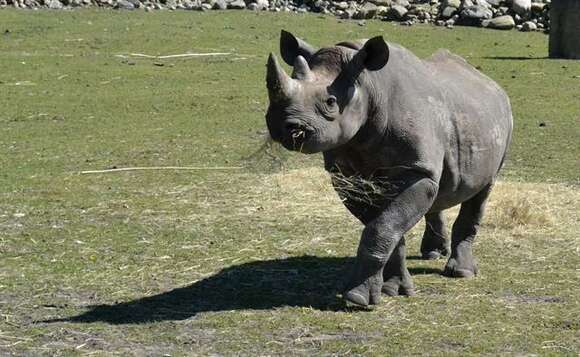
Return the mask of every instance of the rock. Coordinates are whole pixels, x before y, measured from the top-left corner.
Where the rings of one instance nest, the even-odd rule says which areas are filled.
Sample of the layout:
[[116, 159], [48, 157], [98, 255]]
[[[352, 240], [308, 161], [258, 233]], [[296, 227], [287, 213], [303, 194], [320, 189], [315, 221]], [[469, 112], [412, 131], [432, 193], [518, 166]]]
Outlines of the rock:
[[531, 10], [531, 0], [512, 0], [512, 10], [517, 14], [523, 17], [527, 17], [530, 14]]
[[378, 8], [375, 4], [368, 2], [367, 2], [357, 11], [353, 17], [355, 19], [371, 19], [376, 16], [377, 12], [378, 12]]
[[386, 16], [387, 12], [388, 12], [389, 8], [385, 6], [378, 6], [377, 9], [377, 15], [380, 16]]
[[460, 12], [461, 23], [465, 25], [480, 25], [481, 21], [487, 19], [491, 19], [493, 15], [491, 11], [487, 8], [483, 6], [479, 5], [474, 5], [465, 8]]
[[495, 18], [482, 21], [482, 26], [488, 28], [503, 30], [510, 30], [514, 28], [516, 24], [515, 23], [514, 19], [509, 15], [503, 15], [505, 16], [500, 16]]
[[246, 5], [244, 1], [242, 0], [235, 0], [231, 2], [227, 5], [228, 10], [229, 9], [245, 9], [246, 7]]
[[224, 0], [215, 0], [213, 3], [211, 7], [214, 10], [223, 10], [227, 9], [227, 2]]
[[542, 3], [534, 2], [531, 5], [531, 11], [535, 13], [541, 13], [544, 9], [546, 4]]
[[370, 2], [378, 6], [391, 6], [392, 4], [392, 0], [370, 0]]
[[528, 32], [537, 30], [537, 26], [534, 22], [530, 21], [529, 21], [522, 23], [521, 31]]
[[343, 11], [349, 8], [349, 6], [347, 2], [343, 1], [334, 4], [336, 8]]
[[255, 0], [255, 2], [258, 6], [260, 11], [261, 10], [265, 10], [269, 8], [270, 4], [268, 0]]
[[126, 0], [118, 0], [116, 5], [115, 6], [116, 9], [125, 10], [134, 10], [135, 8], [135, 6], [130, 2]]
[[386, 18], [389, 20], [400, 20], [404, 17], [407, 12], [406, 8], [400, 5], [395, 5], [391, 7], [387, 13]]
[[394, 0], [395, 4], [401, 6], [405, 7], [406, 8], [410, 6], [410, 2], [407, 0]]
[[443, 19], [447, 19], [451, 17], [455, 14], [456, 14], [458, 10], [456, 7], [448, 6], [444, 8], [442, 14], [441, 12], [441, 16]]
[[320, 0], [316, 0], [312, 5], [312, 10], [317, 13], [324, 12], [324, 10], [328, 7], [328, 3], [326, 1]]
[[441, 5], [442, 8], [449, 7], [460, 8], [461, 6], [461, 1], [459, 0], [444, 0]]
[[356, 10], [351, 8], [347, 8], [342, 14], [341, 17], [343, 19], [352, 19], [356, 12]]
[[45, 5], [50, 9], [56, 9], [54, 10], [62, 9], [63, 7], [62, 3], [58, 0], [47, 0], [46, 2], [45, 0]]

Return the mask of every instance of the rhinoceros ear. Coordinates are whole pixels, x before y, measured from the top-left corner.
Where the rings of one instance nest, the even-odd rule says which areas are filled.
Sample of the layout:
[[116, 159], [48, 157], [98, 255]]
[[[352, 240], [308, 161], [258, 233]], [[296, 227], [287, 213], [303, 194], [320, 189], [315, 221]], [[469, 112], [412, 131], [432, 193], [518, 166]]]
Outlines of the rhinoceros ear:
[[289, 33], [289, 32], [282, 30], [280, 40], [280, 52], [283, 59], [288, 65], [293, 66], [295, 62], [296, 57], [300, 55], [308, 61], [310, 58], [316, 51], [311, 45]]
[[384, 67], [387, 63], [389, 59], [389, 49], [387, 44], [384, 40], [382, 36], [377, 36], [367, 41], [361, 49], [356, 56], [364, 68], [372, 71], [379, 70]]

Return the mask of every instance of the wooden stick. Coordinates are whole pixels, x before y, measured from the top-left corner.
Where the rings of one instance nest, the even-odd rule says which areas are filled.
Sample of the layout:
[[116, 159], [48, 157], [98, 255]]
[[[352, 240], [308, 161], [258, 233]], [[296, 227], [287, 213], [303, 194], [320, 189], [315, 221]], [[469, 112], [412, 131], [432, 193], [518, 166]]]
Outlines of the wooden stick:
[[156, 56], [144, 54], [136, 53], [132, 53], [128, 55], [117, 55], [117, 57], [126, 58], [131, 56], [136, 57], [148, 58], [155, 59], [163, 59], [176, 58], [191, 57], [214, 56], [222, 56], [231, 55], [231, 53], [221, 53], [217, 52], [215, 53], [190, 53], [170, 55]]
[[117, 168], [101, 170], [95, 170], [81, 171], [80, 174], [88, 174], [111, 173], [115, 172], [138, 171], [163, 170], [189, 170], [193, 171], [214, 170], [240, 170], [244, 168], [244, 167], [190, 167], [168, 166], [163, 167], [133, 167]]

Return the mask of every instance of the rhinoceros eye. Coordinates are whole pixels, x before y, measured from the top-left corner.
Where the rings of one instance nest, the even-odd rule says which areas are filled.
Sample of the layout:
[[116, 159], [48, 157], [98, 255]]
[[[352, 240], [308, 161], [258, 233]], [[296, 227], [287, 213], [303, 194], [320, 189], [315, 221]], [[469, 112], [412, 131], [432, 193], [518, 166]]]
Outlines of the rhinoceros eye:
[[335, 106], [337, 102], [337, 98], [335, 96], [331, 96], [326, 99], [326, 105], [330, 108], [334, 107]]

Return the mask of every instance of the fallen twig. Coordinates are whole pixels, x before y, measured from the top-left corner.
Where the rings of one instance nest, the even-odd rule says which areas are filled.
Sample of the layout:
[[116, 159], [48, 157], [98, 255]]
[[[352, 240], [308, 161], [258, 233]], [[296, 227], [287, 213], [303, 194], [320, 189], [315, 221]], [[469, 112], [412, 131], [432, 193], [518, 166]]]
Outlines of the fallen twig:
[[219, 167], [221, 166], [213, 167], [190, 167], [168, 166], [164, 167], [134, 167], [116, 168], [100, 170], [95, 170], [81, 171], [80, 174], [88, 174], [111, 173], [115, 172], [138, 171], [163, 170], [189, 170], [193, 171], [214, 170], [239, 170], [245, 167]]
[[154, 59], [161, 59], [178, 58], [193, 57], [216, 56], [224, 56], [231, 55], [231, 53], [221, 52], [216, 52], [214, 53], [190, 53], [170, 55], [157, 56], [137, 53], [133, 53], [126, 55], [116, 55], [116, 57], [125, 58], [134, 57], [138, 57]]

